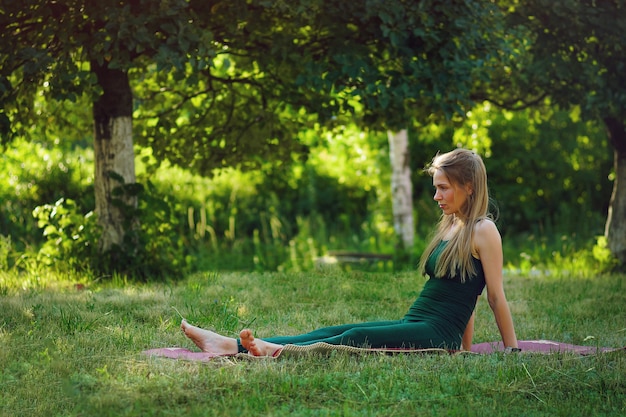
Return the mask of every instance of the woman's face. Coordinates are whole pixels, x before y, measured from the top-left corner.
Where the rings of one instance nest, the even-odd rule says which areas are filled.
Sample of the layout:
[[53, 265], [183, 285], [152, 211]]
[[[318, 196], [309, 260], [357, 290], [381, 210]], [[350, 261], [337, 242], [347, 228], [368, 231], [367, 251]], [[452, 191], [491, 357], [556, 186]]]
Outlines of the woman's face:
[[444, 214], [448, 215], [453, 214], [458, 215], [461, 209], [467, 200], [468, 194], [466, 189], [451, 182], [441, 169], [437, 169], [433, 176], [433, 185], [435, 188], [435, 192], [434, 199], [439, 205]]

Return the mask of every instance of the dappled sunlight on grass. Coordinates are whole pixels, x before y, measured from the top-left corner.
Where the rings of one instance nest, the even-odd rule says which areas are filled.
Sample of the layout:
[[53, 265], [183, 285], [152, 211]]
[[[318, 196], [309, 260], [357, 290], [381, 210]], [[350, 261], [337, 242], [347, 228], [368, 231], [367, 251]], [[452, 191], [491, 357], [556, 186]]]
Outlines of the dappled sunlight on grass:
[[[370, 273], [337, 271], [317, 274], [197, 274], [175, 285], [88, 283], [79, 289], [72, 282], [51, 276], [52, 286], [40, 281], [41, 287], [24, 291], [15, 283], [10, 294], [0, 298], [0, 382], [4, 392], [3, 413], [18, 410], [34, 416], [59, 415], [235, 415], [248, 413], [297, 415], [309, 409], [325, 414], [358, 409], [374, 414], [379, 410], [408, 415], [419, 409], [439, 410], [466, 409], [468, 403], [495, 416], [500, 414], [492, 405], [506, 402], [508, 413], [546, 415], [558, 410], [592, 410], [607, 414], [619, 410], [625, 388], [619, 376], [626, 370], [626, 358], [621, 354], [582, 358], [578, 356], [529, 357], [492, 355], [467, 357], [431, 356], [381, 356], [361, 357], [339, 354], [251, 362], [231, 359], [200, 363], [146, 357], [140, 352], [150, 348], [177, 346], [198, 350], [179, 330], [180, 317], [173, 307], [195, 324], [231, 335], [250, 324], [259, 337], [308, 331], [320, 326], [402, 316], [426, 280], [415, 273]], [[519, 339], [547, 338], [590, 345], [626, 346], [626, 304], [623, 275], [601, 276], [597, 280], [506, 275], [505, 284]], [[478, 305], [475, 342], [499, 340], [499, 333], [484, 295]]]

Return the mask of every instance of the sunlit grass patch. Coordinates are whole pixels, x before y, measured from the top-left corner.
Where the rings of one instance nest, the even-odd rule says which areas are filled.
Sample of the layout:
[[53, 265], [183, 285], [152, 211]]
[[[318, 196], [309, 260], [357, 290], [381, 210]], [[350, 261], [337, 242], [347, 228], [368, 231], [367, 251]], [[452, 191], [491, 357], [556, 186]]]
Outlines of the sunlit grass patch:
[[[297, 333], [332, 324], [401, 317], [426, 281], [414, 273], [372, 273], [339, 271], [311, 273], [199, 273], [174, 284], [133, 284], [126, 281], [102, 282], [87, 276], [78, 277], [81, 287], [66, 276], [48, 274], [24, 287], [17, 276], [9, 276], [7, 293], [0, 298], [0, 385], [3, 389], [0, 414], [39, 416], [62, 415], [134, 416], [155, 415], [391, 415], [573, 415], [621, 415], [626, 403], [626, 356], [623, 352], [585, 357], [569, 354], [541, 355], [427, 356], [353, 356], [339, 353], [256, 361], [224, 359], [201, 363], [146, 357], [140, 352], [150, 348], [176, 346], [197, 349], [179, 330], [179, 312], [193, 323], [233, 336], [244, 326], [251, 326], [259, 336]], [[602, 275], [595, 278], [506, 275], [505, 284], [519, 339], [550, 339], [592, 346], [626, 346], [624, 275]], [[475, 342], [498, 340], [500, 336], [485, 298], [478, 305]]]

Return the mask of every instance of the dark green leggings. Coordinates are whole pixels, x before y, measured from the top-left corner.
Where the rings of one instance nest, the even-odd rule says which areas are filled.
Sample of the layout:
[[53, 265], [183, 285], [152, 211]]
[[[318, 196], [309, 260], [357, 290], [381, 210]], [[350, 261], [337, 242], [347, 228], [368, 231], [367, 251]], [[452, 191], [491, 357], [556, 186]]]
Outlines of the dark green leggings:
[[[328, 327], [318, 329], [306, 334], [292, 336], [261, 338], [265, 341], [278, 344], [310, 345], [319, 342], [324, 342], [336, 345], [346, 345], [360, 347], [365, 346], [375, 348], [430, 348], [434, 347], [441, 348], [458, 349], [461, 341], [461, 335], [449, 337], [445, 337], [438, 332], [431, 323], [423, 321], [410, 322], [403, 320], [369, 322]], [[246, 352], [239, 340], [237, 340], [239, 352]]]

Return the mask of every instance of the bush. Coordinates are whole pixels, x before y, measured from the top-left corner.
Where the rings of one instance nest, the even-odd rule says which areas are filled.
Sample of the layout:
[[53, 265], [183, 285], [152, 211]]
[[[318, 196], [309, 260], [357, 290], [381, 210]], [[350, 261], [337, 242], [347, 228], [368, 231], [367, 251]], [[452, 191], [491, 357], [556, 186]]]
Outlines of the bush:
[[118, 205], [122, 200], [122, 195], [134, 194], [139, 198], [138, 208], [123, 206], [127, 231], [122, 245], [114, 247], [104, 253], [99, 252], [97, 245], [101, 232], [92, 211], [84, 214], [72, 199], [60, 199], [55, 204], [39, 206], [34, 209], [33, 213], [45, 239], [38, 253], [38, 259], [51, 266], [60, 263], [75, 269], [92, 270], [97, 274], [112, 276], [117, 272], [139, 280], [160, 280], [184, 276], [189, 270], [189, 259], [185, 256], [183, 238], [176, 232], [177, 220], [167, 198], [157, 193], [150, 183], [146, 188], [140, 184], [121, 185], [116, 190]]
[[33, 207], [51, 204], [61, 199], [71, 200], [86, 213], [93, 209], [94, 205], [92, 157], [91, 151], [81, 150], [63, 152], [58, 149], [52, 149], [39, 143], [16, 140], [12, 145], [0, 158], [0, 171], [5, 173], [5, 180], [0, 182], [0, 235], [11, 236], [16, 250], [23, 250], [30, 246], [38, 246], [44, 241], [32, 216]]
[[33, 211], [33, 215], [36, 219], [38, 227], [42, 229], [45, 240], [39, 251], [38, 260], [43, 262], [50, 266], [59, 263], [65, 264], [71, 268], [80, 269], [88, 269], [97, 257], [96, 243], [99, 235], [99, 229], [92, 210], [83, 215], [74, 200], [62, 198], [55, 203], [36, 207]]

